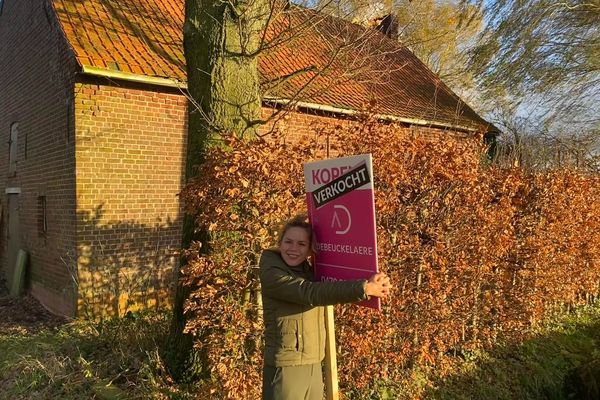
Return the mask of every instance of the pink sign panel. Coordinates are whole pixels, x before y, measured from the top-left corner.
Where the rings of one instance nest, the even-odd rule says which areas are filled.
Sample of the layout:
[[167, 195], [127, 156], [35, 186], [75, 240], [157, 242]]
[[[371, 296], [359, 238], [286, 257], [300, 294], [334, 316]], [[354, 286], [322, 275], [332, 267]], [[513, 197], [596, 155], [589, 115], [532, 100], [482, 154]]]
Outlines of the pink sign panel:
[[[308, 163], [304, 164], [304, 171], [309, 218], [316, 234], [318, 251], [315, 260], [316, 278], [321, 281], [329, 281], [367, 279], [378, 271], [372, 165], [371, 154], [367, 154]], [[375, 297], [358, 304], [380, 310], [380, 301]]]

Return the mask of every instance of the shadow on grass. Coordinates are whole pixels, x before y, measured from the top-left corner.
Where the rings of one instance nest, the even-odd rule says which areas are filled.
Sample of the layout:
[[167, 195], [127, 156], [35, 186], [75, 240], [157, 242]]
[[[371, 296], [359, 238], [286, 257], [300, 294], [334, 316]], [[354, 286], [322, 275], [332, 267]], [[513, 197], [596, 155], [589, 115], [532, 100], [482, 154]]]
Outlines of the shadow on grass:
[[551, 400], [568, 399], [595, 400], [600, 399], [599, 383], [600, 379], [600, 311], [597, 307], [583, 310], [559, 322], [550, 323], [544, 332], [519, 345], [500, 346], [488, 352], [475, 355], [465, 356], [457, 372], [442, 379], [435, 380], [425, 398], [442, 400], [451, 399], [546, 399]]
[[167, 333], [170, 313], [155, 312], [102, 321], [102, 323], [76, 322], [51, 330], [46, 330], [34, 335], [0, 335], [0, 399], [68, 399], [102, 398], [102, 393], [111, 391], [110, 399], [140, 399], [153, 398], [186, 399], [191, 398], [187, 391], [173, 386], [166, 374], [159, 356], [159, 350]]

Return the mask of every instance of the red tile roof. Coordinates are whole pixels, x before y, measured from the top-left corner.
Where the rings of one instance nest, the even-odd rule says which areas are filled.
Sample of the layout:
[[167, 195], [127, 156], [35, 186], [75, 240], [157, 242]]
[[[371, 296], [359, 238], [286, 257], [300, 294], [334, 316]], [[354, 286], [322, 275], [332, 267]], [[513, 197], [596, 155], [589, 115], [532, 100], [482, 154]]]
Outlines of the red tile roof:
[[[362, 110], [370, 104], [375, 104], [376, 113], [404, 119], [418, 120], [446, 125], [485, 129], [487, 123], [465, 104], [406, 48], [374, 31], [308, 10], [294, 7], [268, 29], [268, 38], [275, 45], [260, 57], [259, 66], [265, 98], [290, 99], [347, 110]], [[182, 34], [184, 0], [52, 0], [59, 23], [81, 66], [158, 78], [167, 78], [185, 83], [186, 79]], [[277, 84], [277, 79], [303, 69], [307, 70]]]

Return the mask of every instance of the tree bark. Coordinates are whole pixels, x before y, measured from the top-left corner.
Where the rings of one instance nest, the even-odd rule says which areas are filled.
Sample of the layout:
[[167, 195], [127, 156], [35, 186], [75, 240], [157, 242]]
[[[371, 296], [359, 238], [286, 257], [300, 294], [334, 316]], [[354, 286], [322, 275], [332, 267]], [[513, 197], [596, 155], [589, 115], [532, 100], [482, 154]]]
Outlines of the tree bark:
[[[196, 177], [195, 167], [202, 162], [207, 147], [215, 143], [223, 133], [233, 133], [241, 137], [249, 138], [253, 137], [260, 122], [261, 100], [257, 58], [260, 51], [263, 34], [271, 11], [269, 0], [245, 0], [233, 1], [203, 0], [186, 0], [185, 6], [184, 41], [184, 51], [186, 59], [189, 101], [188, 106], [188, 143], [186, 165], [186, 181]], [[164, 359], [168, 369], [176, 380], [204, 378], [209, 368], [202, 362], [203, 356], [194, 352], [192, 336], [183, 332], [188, 318], [184, 314], [184, 306], [192, 288], [178, 284], [174, 303], [172, 323], [164, 354]], [[185, 215], [182, 248], [188, 248], [191, 241], [200, 239], [203, 235], [197, 232], [193, 215]]]
[[[188, 154], [194, 151], [205, 149], [206, 141], [217, 138], [221, 133], [230, 132], [250, 138], [254, 133], [260, 117], [260, 109], [261, 105], [257, 58], [270, 7], [267, 0], [248, 0], [233, 2], [203, 0], [187, 0], [184, 30], [184, 48], [187, 66], [188, 90], [191, 97], [189, 112], [189, 145]], [[188, 178], [193, 176], [189, 168], [194, 166], [188, 163]], [[189, 161], [196, 160], [192, 156]]]

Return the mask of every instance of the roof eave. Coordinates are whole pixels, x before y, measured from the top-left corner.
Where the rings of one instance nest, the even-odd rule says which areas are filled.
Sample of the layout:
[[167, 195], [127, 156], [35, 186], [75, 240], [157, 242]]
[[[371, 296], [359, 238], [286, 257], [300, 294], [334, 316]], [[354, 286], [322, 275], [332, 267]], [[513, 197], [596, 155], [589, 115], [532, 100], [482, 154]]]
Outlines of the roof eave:
[[81, 73], [88, 75], [97, 76], [112, 79], [116, 79], [140, 83], [162, 86], [178, 88], [183, 90], [187, 89], [187, 83], [170, 78], [157, 77], [113, 70], [102, 68], [83, 65]]
[[[89, 66], [84, 65], [81, 72], [86, 75], [97, 76], [112, 79], [116, 79], [139, 83], [155, 85], [176, 88], [183, 90], [187, 90], [187, 83], [170, 78], [156, 77]], [[263, 96], [263, 103], [268, 103], [284, 105], [291, 105], [302, 108], [351, 116], [356, 116], [360, 113], [356, 110], [302, 101], [293, 101], [288, 99], [272, 96]], [[447, 128], [467, 132], [480, 132], [482, 129], [451, 123], [414, 118], [401, 117], [385, 114], [376, 114], [375, 118], [386, 121], [401, 123], [420, 126]]]
[[[432, 127], [447, 128], [455, 130], [470, 132], [481, 132], [481, 128], [476, 128], [463, 125], [453, 124], [445, 122], [413, 118], [402, 117], [386, 114], [376, 114], [373, 116], [377, 119], [385, 121], [401, 123], [412, 125]], [[262, 101], [269, 103], [268, 102], [285, 105], [292, 105], [300, 108], [304, 108], [333, 113], [355, 116], [359, 115], [361, 112], [351, 109], [300, 101], [293, 101], [283, 98], [265, 96]]]

